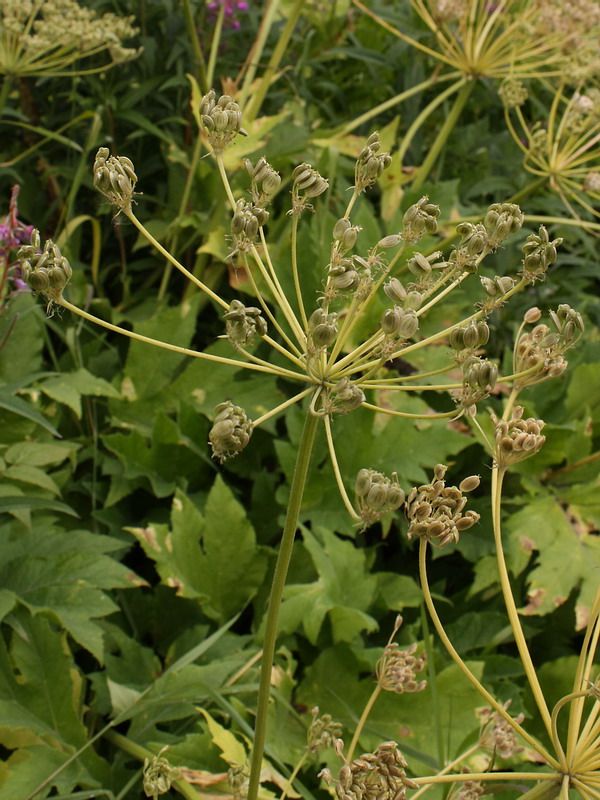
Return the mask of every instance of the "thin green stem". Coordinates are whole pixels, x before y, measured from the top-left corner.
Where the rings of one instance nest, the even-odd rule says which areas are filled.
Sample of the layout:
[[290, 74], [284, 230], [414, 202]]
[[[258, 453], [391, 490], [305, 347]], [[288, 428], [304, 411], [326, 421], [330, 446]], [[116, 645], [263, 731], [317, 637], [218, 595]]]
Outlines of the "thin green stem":
[[298, 450], [288, 505], [286, 519], [272, 583], [266, 619], [257, 708], [247, 800], [257, 800], [260, 782], [260, 776], [265, 742], [272, 670], [276, 645], [278, 617], [288, 569], [292, 552], [311, 454], [319, 421], [318, 418], [307, 412]]
[[360, 735], [376, 701], [382, 690], [381, 686], [377, 684], [366, 703], [356, 727], [347, 755], [348, 762], [352, 761], [355, 750], [359, 740]]
[[537, 706], [549, 736], [555, 747], [556, 751], [560, 752], [561, 746], [559, 741], [554, 741], [551, 717], [522, 629], [512, 591], [504, 554], [501, 530], [501, 504], [502, 486], [506, 468], [501, 468], [494, 466], [492, 472], [492, 515], [497, 561], [501, 586], [510, 623], [520, 656]]
[[442, 775], [441, 773], [434, 776], [420, 777], [411, 778], [417, 785], [462, 782], [471, 780], [484, 782], [493, 781], [509, 781], [514, 782], [522, 780], [527, 781], [550, 781], [557, 782], [563, 775], [554, 773], [552, 774], [518, 772], [495, 772], [473, 773], [464, 773], [452, 775]]
[[411, 185], [411, 189], [419, 189], [428, 177], [431, 170], [450, 134], [454, 128], [463, 109], [477, 81], [471, 80], [462, 85], [459, 92], [456, 97], [452, 108], [449, 114], [445, 118], [444, 122], [439, 131], [434, 142], [430, 148], [425, 159], [418, 169], [415, 177]]
[[279, 5], [279, 0], [268, 0], [266, 7], [263, 12], [260, 27], [249, 57], [251, 58], [245, 75], [240, 94], [239, 103], [243, 109], [246, 104], [247, 99], [251, 91], [251, 87], [255, 77], [257, 69], [261, 59], [263, 51]]
[[[197, 135], [191, 160], [179, 206], [178, 213], [179, 218], [187, 211], [192, 186], [194, 181], [202, 147], [202, 139], [200, 135]], [[172, 264], [168, 259], [161, 281], [157, 297], [159, 301], [163, 299], [165, 295], [172, 270]], [[169, 243], [169, 251], [176, 251], [179, 239], [179, 230], [177, 230]]]
[[183, 0], [183, 7], [186, 26], [191, 43], [199, 83], [203, 93], [209, 92], [210, 85], [207, 79], [204, 56], [197, 32], [190, 0]]
[[371, 109], [345, 125], [335, 133], [335, 138], [343, 137], [351, 132], [364, 123], [378, 116], [382, 113], [406, 100], [431, 86], [459, 77], [461, 73], [455, 72], [451, 72], [440, 76], [435, 75], [399, 94]]
[[343, 502], [349, 514], [355, 522], [362, 522], [361, 517], [357, 513], [354, 508], [346, 491], [338, 462], [333, 440], [330, 417], [326, 414], [323, 418], [325, 426], [326, 435], [331, 461], [339, 491]]
[[223, 22], [225, 14], [225, 4], [221, 2], [219, 9], [212, 38], [208, 64], [206, 81], [209, 88], [213, 86], [214, 74], [221, 37]]
[[229, 304], [184, 267], [168, 250], [159, 243], [137, 218], [131, 209], [124, 209], [123, 212], [145, 237], [163, 256], [195, 285], [209, 296], [215, 302], [219, 304], [222, 308], [229, 309]]
[[10, 93], [12, 86], [12, 81], [10, 75], [4, 75], [2, 81], [0, 89], [0, 118], [2, 117], [5, 105]]
[[296, 765], [287, 781], [281, 794], [279, 800], [286, 800], [286, 799], [293, 787], [293, 783], [295, 779], [304, 765], [311, 752], [307, 749], [306, 749]]
[[312, 385], [310, 387], [295, 395], [263, 415], [257, 419], [253, 421], [253, 427], [255, 428], [269, 419], [275, 416], [287, 408], [300, 401], [315, 389]]
[[221, 176], [222, 182], [226, 192], [232, 211], [236, 211], [236, 202], [232, 192], [231, 188], [223, 160], [222, 153], [213, 153]]
[[85, 319], [107, 329], [132, 339], [159, 347], [181, 355], [189, 356], [238, 368], [242, 368], [280, 376], [305, 383], [307, 376], [278, 366], [272, 365], [265, 366], [236, 360], [170, 344], [123, 328], [108, 322], [79, 308], [62, 298], [56, 301], [56, 303]]
[[[439, 776], [445, 775], [455, 769], [458, 765], [480, 749], [480, 743], [477, 742], [450, 762], [441, 770], [436, 774]], [[434, 784], [425, 784], [413, 794], [411, 796], [410, 800], [415, 800], [427, 791]]]
[[298, 19], [306, 0], [296, 0], [293, 6], [287, 13], [287, 21], [280, 34], [268, 64], [250, 101], [244, 110], [244, 118], [246, 122], [254, 120], [257, 116], [261, 106], [268, 91], [275, 73], [284, 55]]
[[308, 332], [308, 320], [305, 308], [300, 283], [297, 256], [297, 245], [298, 215], [294, 214], [292, 221], [291, 244], [292, 271], [297, 301], [301, 318], [305, 331]]
[[473, 686], [492, 707], [495, 711], [501, 715], [516, 733], [524, 739], [552, 768], [558, 770], [560, 766], [556, 759], [520, 725], [480, 682], [466, 665], [454, 647], [445, 631], [434, 604], [428, 581], [426, 555], [428, 542], [424, 539], [420, 540], [419, 561], [420, 581], [428, 611], [443, 645], [462, 673]]

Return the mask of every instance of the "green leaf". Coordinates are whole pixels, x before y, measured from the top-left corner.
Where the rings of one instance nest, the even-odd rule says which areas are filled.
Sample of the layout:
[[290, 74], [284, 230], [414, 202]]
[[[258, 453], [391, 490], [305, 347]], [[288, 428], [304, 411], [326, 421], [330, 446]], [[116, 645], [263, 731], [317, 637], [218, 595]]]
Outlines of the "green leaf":
[[320, 578], [312, 584], [297, 584], [286, 587], [280, 614], [280, 626], [284, 632], [293, 632], [301, 626], [310, 642], [315, 644], [326, 616], [329, 615], [334, 642], [352, 642], [362, 630], [372, 631], [377, 629], [377, 622], [366, 613], [373, 601], [377, 590], [377, 578], [368, 572], [365, 551], [357, 549], [351, 541], [341, 539], [327, 529], [320, 529], [317, 536], [303, 529], [303, 544], [308, 551]]
[[542, 497], [529, 503], [526, 507], [511, 515], [506, 525], [506, 537], [509, 565], [515, 573], [519, 573], [532, 553], [536, 552], [536, 566], [527, 576], [527, 603], [521, 613], [532, 615], [546, 615], [565, 602], [574, 590], [580, 589], [576, 604], [576, 626], [578, 630], [585, 627], [597, 587], [600, 562], [600, 542], [597, 535], [581, 530], [573, 525], [558, 502], [553, 497]]
[[43, 427], [56, 437], [61, 438], [61, 436], [54, 426], [49, 423], [46, 418], [29, 403], [11, 394], [0, 392], [0, 407], [36, 423]]
[[119, 398], [120, 394], [113, 386], [103, 379], [93, 375], [87, 370], [83, 368], [71, 373], [64, 373], [57, 377], [49, 378], [39, 385], [41, 390], [52, 399], [65, 404], [71, 408], [79, 420], [81, 417], [81, 396], [101, 396], [113, 398]]
[[[133, 339], [129, 348], [124, 373], [130, 384], [129, 395], [132, 400], [154, 396], [170, 383], [177, 369], [186, 357]], [[156, 311], [148, 320], [134, 324], [134, 332], [186, 348], [190, 344], [195, 328], [198, 303], [201, 298], [197, 295], [190, 300], [186, 300], [179, 305]]]
[[[83, 684], [68, 647], [65, 633], [57, 632], [47, 618], [20, 613], [15, 620], [16, 624], [8, 648], [3, 638], [0, 642], [0, 741], [4, 747], [15, 752], [0, 769], [0, 790], [4, 797], [25, 797], [70, 754], [84, 745], [87, 740], [87, 731], [82, 721], [83, 711]], [[78, 783], [90, 787], [99, 785], [98, 780], [105, 772], [105, 766], [92, 749], [86, 749], [73, 765], [62, 772], [52, 783], [62, 791], [72, 790]], [[44, 769], [34, 766], [38, 757]]]
[[163, 583], [176, 588], [180, 596], [201, 599], [204, 613], [214, 620], [223, 621], [246, 606], [261, 585], [266, 571], [266, 556], [256, 545], [255, 533], [243, 509], [221, 478], [218, 476], [209, 493], [203, 514], [182, 491], [178, 491], [173, 501], [170, 525], [151, 525], [144, 529], [127, 528], [137, 537], [148, 556], [154, 560]]
[[113, 539], [84, 531], [34, 531], [14, 537], [6, 528], [0, 531], [0, 545], [3, 555], [0, 571], [0, 585], [15, 594], [19, 601], [33, 613], [51, 612], [76, 641], [95, 655], [100, 662], [103, 658], [103, 630], [95, 620], [115, 611], [117, 607], [104, 590], [112, 588], [129, 588], [140, 582], [130, 570], [105, 554], [123, 545]]
[[48, 510], [55, 511], [66, 514], [73, 517], [78, 517], [78, 514], [69, 506], [61, 502], [49, 499], [23, 495], [18, 495], [14, 496], [0, 496], [0, 513], [14, 513], [22, 509], [33, 510]]

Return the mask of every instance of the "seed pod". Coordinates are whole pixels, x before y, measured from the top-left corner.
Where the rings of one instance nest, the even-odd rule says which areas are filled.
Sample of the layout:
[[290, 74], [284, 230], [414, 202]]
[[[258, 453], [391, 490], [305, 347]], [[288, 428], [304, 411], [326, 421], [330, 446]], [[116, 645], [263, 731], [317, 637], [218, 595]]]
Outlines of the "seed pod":
[[385, 311], [380, 322], [382, 330], [389, 335], [393, 334], [397, 332], [402, 319], [404, 315], [403, 309], [397, 306], [393, 308]]
[[413, 336], [419, 328], [419, 320], [415, 313], [409, 310], [402, 318], [398, 327], [398, 334], [402, 339], [407, 339]]
[[351, 224], [349, 220], [345, 218], [339, 218], [335, 224], [333, 230], [333, 236], [334, 240], [338, 240], [342, 239], [343, 235], [351, 226]]
[[463, 350], [466, 346], [464, 335], [464, 330], [459, 327], [453, 329], [450, 334], [449, 337], [450, 344], [452, 348], [458, 351]]
[[388, 491], [388, 487], [384, 484], [375, 483], [371, 487], [367, 495], [366, 501], [369, 507], [376, 510], [381, 508], [386, 505]]
[[465, 478], [459, 485], [459, 491], [467, 493], [473, 491], [480, 485], [480, 477], [476, 475]]
[[401, 234], [391, 234], [381, 239], [378, 243], [378, 247], [384, 248], [389, 248], [397, 246], [402, 240]]
[[396, 278], [391, 278], [384, 286], [384, 292], [388, 298], [396, 302], [403, 302], [406, 298], [407, 294], [406, 290], [400, 281]]
[[404, 307], [408, 310], [418, 310], [421, 305], [422, 301], [422, 294], [415, 290], [414, 290], [407, 293], [404, 302]]
[[408, 260], [407, 267], [412, 274], [419, 278], [427, 277], [431, 273], [432, 269], [430, 264], [427, 260], [421, 253], [417, 253], [414, 257]]
[[353, 226], [346, 229], [343, 233], [341, 239], [341, 245], [344, 250], [348, 250], [354, 247], [357, 239], [358, 233], [360, 229], [358, 226]]
[[355, 486], [356, 494], [360, 496], [366, 496], [372, 486], [371, 471], [367, 469], [361, 469], [357, 475]]
[[477, 328], [475, 324], [470, 324], [462, 331], [465, 347], [470, 348], [477, 347], [479, 340], [479, 336]]

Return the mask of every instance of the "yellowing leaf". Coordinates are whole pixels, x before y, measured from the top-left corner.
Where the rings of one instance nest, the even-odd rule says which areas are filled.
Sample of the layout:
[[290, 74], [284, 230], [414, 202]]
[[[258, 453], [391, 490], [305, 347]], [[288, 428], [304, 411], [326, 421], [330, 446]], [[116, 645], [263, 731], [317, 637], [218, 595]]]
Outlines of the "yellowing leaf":
[[222, 726], [204, 709], [198, 707], [198, 711], [205, 717], [213, 743], [221, 750], [221, 756], [227, 763], [241, 765], [245, 763], [247, 756], [245, 747], [231, 732]]

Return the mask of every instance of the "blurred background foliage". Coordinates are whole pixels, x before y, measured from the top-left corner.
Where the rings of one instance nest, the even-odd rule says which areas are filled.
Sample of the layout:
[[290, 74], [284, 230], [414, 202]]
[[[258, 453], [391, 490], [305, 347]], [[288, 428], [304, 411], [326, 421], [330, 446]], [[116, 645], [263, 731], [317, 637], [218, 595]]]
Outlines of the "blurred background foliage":
[[[5, 797], [142, 797], [139, 760], [170, 744], [170, 762], [217, 776], [247, 749], [257, 685], [256, 664], [269, 575], [284, 514], [301, 422], [296, 407], [258, 430], [244, 455], [220, 468], [209, 457], [206, 441], [214, 405], [232, 396], [253, 418], [284, 399], [289, 388], [271, 376], [250, 377], [120, 339], [66, 314], [50, 316], [20, 283], [8, 217], [3, 231], [0, 323], [0, 535], [2, 542], [0, 699], [1, 789]], [[31, 224], [58, 241], [75, 269], [69, 296], [103, 318], [176, 344], [225, 353], [220, 315], [92, 190], [91, 163], [99, 145], [133, 159], [139, 179], [136, 214], [188, 269], [228, 299], [253, 291], [225, 260], [230, 216], [221, 182], [190, 110], [190, 73], [204, 90], [206, 79], [250, 108], [249, 136], [225, 154], [235, 190], [248, 186], [240, 158], [265, 156], [282, 175], [287, 190], [292, 167], [307, 160], [332, 182], [317, 216], [300, 227], [300, 268], [317, 293], [322, 283], [332, 226], [344, 210], [357, 152], [374, 128], [394, 156], [413, 122], [447, 84], [435, 83], [355, 126], [353, 121], [434, 75], [440, 66], [346, 0], [206, 2], [92, 0], [81, 4], [99, 14], [131, 15], [138, 32], [123, 43], [136, 51], [111, 66], [101, 52], [73, 65], [71, 74], [16, 74], [3, 66], [0, 215], [8, 214], [12, 187], [17, 184], [21, 242]], [[479, 217], [488, 204], [517, 196], [533, 230], [542, 215], [564, 243], [546, 279], [494, 314], [488, 354], [508, 367], [514, 335], [526, 309], [569, 303], [585, 316], [588, 331], [565, 376], [526, 393], [527, 413], [545, 419], [548, 442], [540, 454], [511, 473], [506, 492], [509, 567], [520, 592], [525, 629], [543, 680], [557, 691], [562, 668], [577, 651], [598, 572], [600, 393], [597, 225], [581, 226], [545, 181], [532, 183], [505, 122], [497, 81], [479, 79], [422, 187], [411, 190], [411, 181], [453, 107], [450, 99], [440, 104], [356, 213], [371, 241], [398, 230], [403, 210], [425, 192], [442, 207], [440, 233], [430, 248], [449, 247], [457, 220]], [[335, 715], [349, 738], [373, 685], [372, 671], [400, 611], [405, 618], [401, 642], [426, 641], [430, 693], [380, 697], [359, 744], [367, 750], [383, 739], [397, 739], [416, 775], [455, 756], [479, 727], [473, 709], [482, 703], [429, 638], [416, 576], [416, 557], [399, 516], [358, 536], [339, 499], [323, 441], [315, 451], [284, 602], [268, 757], [274, 769], [287, 776], [302, 753], [312, 706]], [[455, 645], [512, 711], [534, 716], [530, 728], [542, 737], [502, 608], [492, 553], [487, 465], [478, 436], [468, 425], [384, 420], [361, 411], [335, 421], [341, 468], [348, 486], [361, 466], [397, 473], [406, 488], [427, 480], [435, 463], [449, 463], [452, 478], [481, 472], [482, 486], [473, 502], [482, 523], [434, 559], [430, 579]], [[431, 36], [409, 3], [373, 0], [369, 9], [420, 42]], [[280, 192], [272, 212], [268, 235], [285, 284], [290, 231], [286, 191]], [[453, 293], [436, 318], [452, 324], [479, 298], [467, 287]], [[489, 276], [514, 270], [520, 257], [518, 237], [490, 259]], [[314, 760], [301, 773], [303, 797], [319, 791]], [[547, 85], [528, 82], [531, 110], [546, 102]], [[440, 365], [432, 351], [414, 365], [429, 370]], [[277, 791], [277, 779], [265, 785], [264, 796]], [[413, 411], [429, 407], [416, 396]]]

